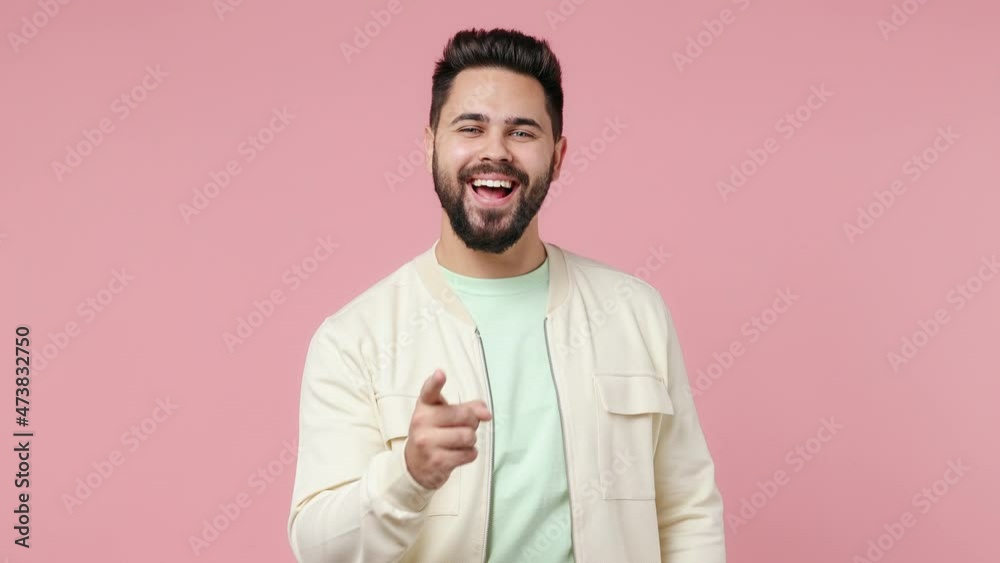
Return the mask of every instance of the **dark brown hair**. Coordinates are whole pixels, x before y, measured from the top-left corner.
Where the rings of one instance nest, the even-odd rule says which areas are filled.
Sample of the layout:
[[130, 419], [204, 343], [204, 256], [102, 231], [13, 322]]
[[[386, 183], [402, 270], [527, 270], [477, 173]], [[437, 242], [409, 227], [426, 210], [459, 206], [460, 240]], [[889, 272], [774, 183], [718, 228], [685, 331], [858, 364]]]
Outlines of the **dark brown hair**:
[[551, 120], [554, 140], [559, 141], [562, 131], [563, 95], [559, 62], [546, 41], [535, 38], [514, 30], [500, 29], [487, 30], [471, 29], [458, 32], [450, 39], [444, 49], [442, 58], [436, 63], [432, 81], [432, 98], [430, 114], [430, 125], [436, 132], [442, 108], [449, 95], [454, 79], [462, 70], [479, 67], [491, 67], [505, 69], [535, 78], [541, 85], [545, 94], [547, 111]]

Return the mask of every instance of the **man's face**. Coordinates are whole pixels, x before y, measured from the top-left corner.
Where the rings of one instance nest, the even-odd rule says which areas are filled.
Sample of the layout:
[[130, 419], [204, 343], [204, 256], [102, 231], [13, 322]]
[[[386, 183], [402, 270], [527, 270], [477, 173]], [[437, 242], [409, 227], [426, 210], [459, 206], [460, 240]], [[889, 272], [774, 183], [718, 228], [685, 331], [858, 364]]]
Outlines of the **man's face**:
[[469, 249], [498, 254], [503, 253], [519, 240], [538, 212], [546, 196], [551, 181], [557, 179], [565, 144], [565, 139], [554, 141], [542, 86], [533, 78], [504, 70], [488, 68], [474, 68], [459, 72], [442, 110], [436, 132], [427, 129], [428, 152], [432, 155], [430, 166], [436, 192], [455, 232]]

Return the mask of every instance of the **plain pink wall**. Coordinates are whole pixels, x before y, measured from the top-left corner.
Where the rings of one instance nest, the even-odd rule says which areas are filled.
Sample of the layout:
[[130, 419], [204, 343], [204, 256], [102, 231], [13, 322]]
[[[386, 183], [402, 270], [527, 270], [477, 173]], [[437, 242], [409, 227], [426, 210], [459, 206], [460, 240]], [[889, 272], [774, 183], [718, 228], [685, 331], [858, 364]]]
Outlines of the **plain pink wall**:
[[[431, 69], [448, 36], [463, 27], [514, 27], [549, 39], [563, 63], [570, 179], [554, 185], [542, 214], [543, 238], [645, 277], [660, 289], [674, 313], [726, 504], [729, 560], [827, 563], [882, 560], [907, 563], [996, 561], [998, 360], [1000, 277], [986, 264], [1000, 253], [997, 168], [1000, 85], [996, 2], [939, 0], [587, 2], [262, 2], [68, 2], [15, 0], [0, 7], [3, 127], [0, 202], [4, 360], [13, 370], [15, 326], [32, 328], [30, 552], [14, 545], [16, 440], [2, 447], [4, 555], [11, 561], [292, 561], [285, 533], [291, 490], [300, 379], [308, 340], [323, 318], [434, 242], [441, 212], [428, 173], [401, 163], [421, 159], [417, 144], [429, 110]], [[244, 342], [228, 345], [224, 337], [273, 294], [280, 302]], [[16, 432], [12, 373], [4, 429]], [[200, 200], [213, 174], [229, 185]], [[243, 502], [235, 520], [218, 506]], [[226, 527], [215, 537], [204, 529], [213, 519]], [[212, 538], [195, 554], [191, 537]], [[303, 277], [293, 267], [316, 267]]]

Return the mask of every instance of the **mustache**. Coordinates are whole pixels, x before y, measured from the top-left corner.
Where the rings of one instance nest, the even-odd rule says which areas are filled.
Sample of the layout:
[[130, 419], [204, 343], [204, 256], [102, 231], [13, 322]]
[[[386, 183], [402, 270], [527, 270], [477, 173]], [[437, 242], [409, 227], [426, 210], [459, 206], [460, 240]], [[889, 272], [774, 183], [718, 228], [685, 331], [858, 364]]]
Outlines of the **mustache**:
[[470, 168], [460, 173], [458, 176], [459, 181], [464, 184], [470, 180], [473, 176], [481, 174], [489, 174], [491, 173], [502, 174], [516, 179], [521, 186], [528, 186], [529, 180], [527, 174], [511, 165], [499, 164], [501, 165], [481, 165]]

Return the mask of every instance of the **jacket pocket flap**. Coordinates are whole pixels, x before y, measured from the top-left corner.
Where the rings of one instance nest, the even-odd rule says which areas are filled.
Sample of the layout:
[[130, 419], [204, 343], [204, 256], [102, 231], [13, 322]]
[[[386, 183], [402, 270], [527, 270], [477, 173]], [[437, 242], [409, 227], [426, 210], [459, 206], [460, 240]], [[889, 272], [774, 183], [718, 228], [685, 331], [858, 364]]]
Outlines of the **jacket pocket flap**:
[[[375, 397], [383, 436], [387, 444], [394, 439], [408, 436], [412, 416], [419, 398], [419, 396], [396, 392]], [[442, 397], [451, 405], [459, 404], [461, 400], [460, 394], [453, 390], [442, 390]]]
[[674, 414], [674, 409], [665, 384], [656, 373], [632, 375], [601, 374], [594, 377], [603, 405], [608, 412], [627, 415], [650, 413]]
[[386, 395], [376, 399], [383, 436], [387, 443], [396, 438], [407, 437], [411, 420], [418, 398], [417, 396], [401, 395]]

